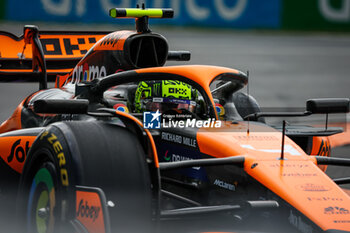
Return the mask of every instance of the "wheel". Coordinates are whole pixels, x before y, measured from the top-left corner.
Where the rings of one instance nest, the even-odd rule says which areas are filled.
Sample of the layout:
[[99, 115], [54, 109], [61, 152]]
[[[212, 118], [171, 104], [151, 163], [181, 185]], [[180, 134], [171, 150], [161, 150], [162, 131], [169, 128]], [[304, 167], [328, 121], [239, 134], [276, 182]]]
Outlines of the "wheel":
[[17, 202], [17, 212], [18, 218], [23, 224], [20, 228], [20, 232], [40, 233], [73, 232], [73, 229], [69, 221], [74, 218], [75, 201], [74, 194], [76, 179], [75, 170], [73, 166], [71, 154], [66, 140], [57, 128], [51, 127], [40, 134], [32, 146], [27, 157], [20, 180]]
[[58, 193], [57, 186], [57, 173], [53, 163], [50, 161], [45, 161], [37, 171], [34, 176], [32, 184], [29, 193], [29, 198], [27, 208], [27, 226], [28, 232], [33, 232], [44, 233], [53, 232], [55, 223], [55, 216], [59, 215], [53, 213], [53, 210], [57, 211], [56, 202], [56, 198], [61, 197], [59, 196], [56, 197], [56, 193]]
[[73, 122], [57, 123], [47, 128], [37, 139], [30, 150], [24, 168], [20, 184], [20, 191], [22, 195], [19, 209], [26, 224], [27, 232], [45, 233], [50, 232], [73, 232], [72, 225], [77, 214], [76, 205], [80, 200], [76, 200], [75, 191], [75, 185], [102, 188], [109, 205], [108, 209], [111, 225], [111, 232], [143, 232], [152, 231], [153, 227], [152, 220], [153, 213], [152, 204], [153, 200], [149, 170], [146, 160], [146, 154], [137, 136], [124, 127], [93, 121], [91, 122]]

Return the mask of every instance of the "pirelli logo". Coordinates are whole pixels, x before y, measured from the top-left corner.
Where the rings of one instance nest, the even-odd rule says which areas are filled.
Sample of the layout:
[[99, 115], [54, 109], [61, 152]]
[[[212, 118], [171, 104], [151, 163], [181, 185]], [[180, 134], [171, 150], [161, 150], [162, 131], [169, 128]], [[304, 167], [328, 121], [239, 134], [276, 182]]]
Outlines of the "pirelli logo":
[[60, 36], [48, 35], [41, 35], [40, 40], [42, 44], [44, 53], [48, 57], [60, 57], [64, 56], [71, 57], [80, 57], [84, 56], [93, 45], [100, 39], [105, 35], [73, 35], [75, 36], [70, 35], [64, 36], [65, 35]]

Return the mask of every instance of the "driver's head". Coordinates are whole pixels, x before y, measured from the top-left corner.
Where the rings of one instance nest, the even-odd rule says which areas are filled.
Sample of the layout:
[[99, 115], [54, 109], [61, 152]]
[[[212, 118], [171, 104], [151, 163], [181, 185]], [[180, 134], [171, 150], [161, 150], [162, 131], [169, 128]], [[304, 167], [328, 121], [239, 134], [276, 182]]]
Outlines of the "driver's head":
[[178, 81], [174, 80], [161, 80], [159, 81], [141, 81], [138, 85], [135, 95], [135, 111], [140, 113], [146, 111], [158, 111], [163, 112], [174, 109], [185, 109], [189, 111], [194, 112], [196, 104], [197, 92], [189, 85], [183, 82]]

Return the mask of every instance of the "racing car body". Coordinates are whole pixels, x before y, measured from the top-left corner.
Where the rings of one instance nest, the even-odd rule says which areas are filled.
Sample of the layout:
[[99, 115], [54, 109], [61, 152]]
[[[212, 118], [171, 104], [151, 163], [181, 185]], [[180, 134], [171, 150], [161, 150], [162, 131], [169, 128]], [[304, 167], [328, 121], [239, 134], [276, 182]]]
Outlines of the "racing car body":
[[[1, 81], [38, 81], [41, 89], [23, 100], [10, 118], [0, 126], [0, 162], [1, 182], [1, 205], [10, 207], [18, 203], [3, 219], [13, 220], [15, 215], [22, 223], [19, 230], [23, 232], [120, 232], [171, 231], [170, 223], [189, 222], [200, 230], [252, 231], [265, 230], [276, 232], [350, 232], [350, 197], [337, 184], [347, 183], [349, 179], [333, 180], [324, 173], [327, 165], [350, 165], [350, 160], [330, 157], [329, 136], [340, 133], [340, 128], [318, 128], [294, 126], [274, 127], [267, 125], [264, 119], [271, 116], [300, 116], [322, 113], [344, 113], [349, 111], [349, 99], [314, 99], [307, 102], [307, 111], [303, 113], [263, 113], [253, 97], [238, 91], [248, 83], [247, 75], [235, 69], [205, 65], [163, 66], [167, 60], [189, 60], [189, 53], [184, 51], [169, 51], [167, 41], [163, 36], [151, 32], [148, 27], [148, 17], [172, 17], [172, 10], [133, 9], [112, 9], [109, 14], [114, 17], [136, 17], [137, 31], [120, 31], [109, 33], [83, 32], [79, 33], [40, 32], [34, 27], [25, 27], [24, 36], [18, 37], [2, 32], [0, 38], [2, 42], [0, 76]], [[195, 110], [191, 112], [180, 109], [163, 113], [161, 122], [159, 112], [138, 112], [134, 102], [142, 82], [170, 84], [169, 90], [180, 95], [188, 86], [196, 96]], [[55, 88], [47, 89], [47, 80], [55, 79]], [[176, 89], [179, 82], [183, 88]]]

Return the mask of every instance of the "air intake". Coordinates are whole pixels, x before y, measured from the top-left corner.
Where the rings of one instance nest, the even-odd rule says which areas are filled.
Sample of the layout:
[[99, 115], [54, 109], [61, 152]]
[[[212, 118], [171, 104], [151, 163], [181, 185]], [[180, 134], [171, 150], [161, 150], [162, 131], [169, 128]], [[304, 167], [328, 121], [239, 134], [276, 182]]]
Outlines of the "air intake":
[[166, 39], [160, 35], [154, 34], [148, 33], [150, 34], [137, 34], [128, 38], [124, 47], [125, 57], [129, 64], [136, 68], [158, 67], [164, 65], [167, 59], [168, 53], [168, 45]]

